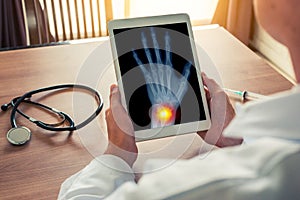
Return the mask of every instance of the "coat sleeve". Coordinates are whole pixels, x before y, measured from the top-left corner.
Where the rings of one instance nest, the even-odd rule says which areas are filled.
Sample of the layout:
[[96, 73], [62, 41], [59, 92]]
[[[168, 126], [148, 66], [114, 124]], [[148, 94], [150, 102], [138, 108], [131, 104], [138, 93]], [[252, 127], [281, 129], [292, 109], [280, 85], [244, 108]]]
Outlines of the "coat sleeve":
[[[188, 160], [179, 160], [172, 165], [165, 168], [143, 176], [138, 183], [129, 182], [125, 183], [114, 191], [106, 200], [129, 200], [168, 199], [181, 200], [183, 199], [196, 200], [202, 199], [209, 200], [221, 199], [226, 200], [241, 200], [264, 199], [280, 200], [283, 199], [299, 199], [300, 193], [299, 186], [300, 180], [300, 176], [298, 172], [300, 160], [300, 148], [299, 144], [273, 139], [268, 138], [240, 147], [231, 147], [224, 149], [219, 149], [212, 152], [206, 157], [198, 157]], [[145, 165], [151, 165], [157, 170], [155, 162], [161, 162], [161, 160], [151, 160]]]
[[75, 200], [80, 199], [100, 199], [104, 198], [113, 192], [117, 188], [125, 182], [129, 181], [134, 182], [135, 177], [131, 169], [127, 163], [120, 158], [112, 155], [103, 155], [96, 158], [88, 165], [83, 169], [70, 177], [64, 181], [59, 192], [58, 199], [71, 199]]
[[137, 184], [134, 181], [134, 177], [129, 166], [122, 160], [114, 156], [104, 155], [91, 162], [86, 168], [69, 178], [63, 183], [61, 191], [59, 195], [59, 199], [81, 199], [88, 200], [92, 199], [121, 200], [176, 199], [187, 199], [191, 200], [206, 199], [242, 200], [259, 199], [270, 199], [274, 200], [287, 199], [299, 199], [300, 193], [299, 187], [300, 177], [298, 170], [300, 166], [300, 148], [299, 144], [289, 142], [276, 139], [265, 138], [245, 146], [237, 147], [229, 147], [225, 149], [219, 149], [211, 152], [207, 155], [201, 155], [189, 160], [178, 160], [171, 165], [161, 169], [160, 163], [164, 161], [160, 159], [154, 160], [149, 160], [146, 164], [147, 169], [153, 169], [153, 173], [144, 174]]

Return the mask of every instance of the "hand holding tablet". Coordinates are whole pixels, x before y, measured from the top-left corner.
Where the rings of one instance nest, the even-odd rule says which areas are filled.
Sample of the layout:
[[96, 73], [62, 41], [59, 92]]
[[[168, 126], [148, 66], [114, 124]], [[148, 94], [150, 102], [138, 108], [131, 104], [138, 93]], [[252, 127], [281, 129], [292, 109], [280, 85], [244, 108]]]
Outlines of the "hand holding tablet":
[[200, 67], [198, 61], [190, 23], [188, 16], [184, 14], [117, 20], [109, 22], [109, 30], [115, 65], [115, 69], [124, 107], [126, 108], [132, 120], [137, 141], [163, 137], [179, 134], [183, 134], [208, 129], [210, 125], [210, 121], [208, 109], [200, 73]]

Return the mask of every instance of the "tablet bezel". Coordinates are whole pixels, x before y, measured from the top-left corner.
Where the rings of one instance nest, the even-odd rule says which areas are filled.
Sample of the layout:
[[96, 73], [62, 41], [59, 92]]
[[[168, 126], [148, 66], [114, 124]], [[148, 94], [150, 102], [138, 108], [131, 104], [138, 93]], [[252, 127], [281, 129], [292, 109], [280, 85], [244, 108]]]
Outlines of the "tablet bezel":
[[141, 141], [154, 139], [159, 138], [190, 133], [201, 131], [209, 129], [211, 122], [205, 93], [201, 76], [200, 66], [194, 41], [193, 33], [189, 17], [187, 14], [175, 14], [171, 15], [156, 16], [146, 17], [133, 18], [125, 19], [121, 19], [113, 20], [108, 23], [108, 27], [114, 64], [117, 79], [121, 96], [123, 106], [128, 112], [128, 108], [126, 102], [121, 73], [116, 46], [113, 29], [119, 29], [160, 25], [166, 24], [179, 23], [186, 23], [190, 40], [190, 43], [193, 55], [194, 62], [194, 66], [196, 69], [198, 81], [206, 119], [201, 121], [196, 121], [187, 123], [179, 124], [157, 128], [148, 129], [135, 131], [135, 135], [136, 141]]

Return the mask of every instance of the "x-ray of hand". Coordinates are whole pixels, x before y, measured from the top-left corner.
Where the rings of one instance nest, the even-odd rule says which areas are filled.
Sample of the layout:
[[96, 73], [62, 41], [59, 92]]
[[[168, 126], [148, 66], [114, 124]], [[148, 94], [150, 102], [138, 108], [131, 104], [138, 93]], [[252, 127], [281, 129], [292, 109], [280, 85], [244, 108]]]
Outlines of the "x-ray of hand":
[[[154, 28], [150, 28], [153, 45], [155, 55], [151, 55], [151, 51], [149, 50], [148, 43], [146, 36], [144, 32], [141, 33], [141, 38], [146, 57], [147, 57], [148, 63], [143, 63], [139, 57], [135, 50], [133, 50], [133, 56], [135, 60], [140, 68], [144, 76], [147, 86], [147, 92], [152, 105], [151, 109], [149, 113], [151, 113], [151, 127], [154, 128], [165, 126], [173, 125], [175, 123], [176, 111], [180, 104], [184, 96], [187, 91], [188, 85], [188, 80], [190, 73], [191, 63], [187, 62], [183, 68], [182, 74], [175, 70], [172, 63], [171, 40], [169, 33], [168, 34], [167, 30], [164, 36], [165, 42], [165, 47], [164, 51], [161, 51], [159, 46]], [[161, 55], [161, 52], [165, 52], [165, 55]]]

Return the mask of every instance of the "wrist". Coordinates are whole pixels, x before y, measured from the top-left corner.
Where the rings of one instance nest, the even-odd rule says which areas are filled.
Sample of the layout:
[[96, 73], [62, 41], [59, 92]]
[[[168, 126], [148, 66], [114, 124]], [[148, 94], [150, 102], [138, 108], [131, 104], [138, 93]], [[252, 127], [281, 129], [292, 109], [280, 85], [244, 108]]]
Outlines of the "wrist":
[[116, 156], [120, 158], [126, 162], [130, 167], [132, 167], [137, 158], [138, 151], [136, 145], [131, 146], [130, 149], [123, 149], [111, 143], [109, 143], [105, 152], [104, 153], [104, 154], [108, 154]]
[[243, 143], [243, 139], [239, 138], [232, 138], [223, 136], [223, 133], [224, 127], [215, 127], [213, 128], [208, 130], [205, 134], [204, 138], [202, 137], [207, 143], [214, 145], [221, 148], [226, 147], [239, 145]]
[[151, 110], [151, 128], [155, 128], [172, 125], [175, 123], [176, 109], [176, 107], [171, 104], [163, 103], [159, 104], [156, 104], [152, 105]]
[[217, 141], [216, 146], [221, 148], [226, 147], [234, 146], [239, 145], [241, 145], [243, 143], [243, 139], [238, 138], [234, 138], [224, 137], [223, 136]]

